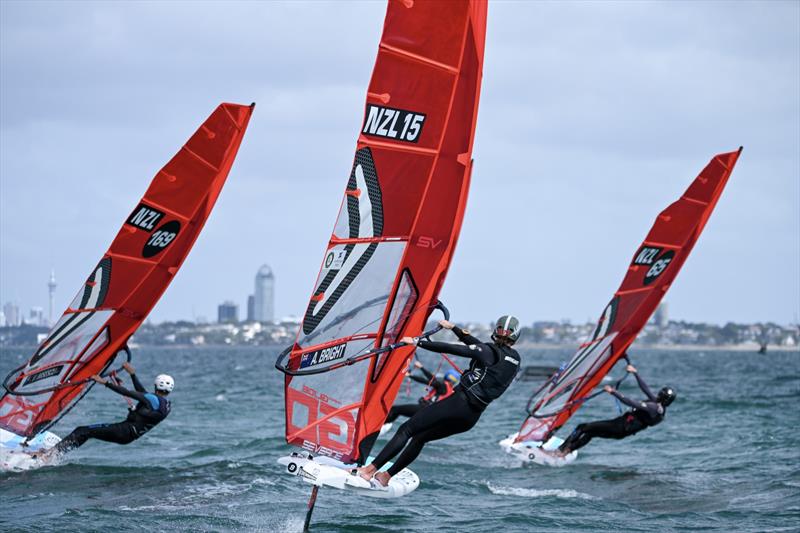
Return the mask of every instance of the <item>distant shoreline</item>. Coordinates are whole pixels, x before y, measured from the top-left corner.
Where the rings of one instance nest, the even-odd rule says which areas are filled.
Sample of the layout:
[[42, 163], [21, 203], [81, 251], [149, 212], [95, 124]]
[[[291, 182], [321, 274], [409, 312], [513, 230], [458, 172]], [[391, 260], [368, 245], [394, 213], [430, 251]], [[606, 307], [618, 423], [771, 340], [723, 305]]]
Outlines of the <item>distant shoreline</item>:
[[[631, 351], [638, 349], [670, 351], [715, 351], [758, 352], [758, 347], [751, 345], [662, 345], [655, 344], [651, 345], [641, 345], [633, 344]], [[211, 344], [196, 345], [190, 344], [154, 344], [150, 345], [139, 345], [131, 346], [132, 350], [143, 349], [196, 349], [219, 348], [242, 348], [254, 350], [269, 350], [285, 347], [281, 345], [245, 345]], [[519, 343], [517, 347], [526, 350], [577, 350], [578, 346], [574, 344]], [[769, 345], [767, 349], [767, 355], [771, 352], [797, 352], [800, 356], [800, 347], [782, 346], [775, 346]], [[20, 345], [18, 346], [2, 346], [0, 349], [7, 350], [36, 351], [37, 345]]]
[[[746, 352], [750, 351], [754, 353], [758, 352], [759, 347], [751, 345], [694, 345], [690, 344], [674, 345], [651, 344], [647, 345], [636, 344], [634, 343], [631, 348], [631, 351], [638, 349], [673, 351], [697, 351], [701, 350], [706, 351], [729, 351]], [[571, 344], [553, 344], [531, 343], [522, 343], [518, 345], [519, 348], [539, 350], [568, 349], [572, 349], [577, 350], [578, 346]], [[775, 351], [786, 352], [798, 352], [800, 355], [800, 347], [796, 346], [777, 346], [769, 345], [767, 348], [767, 353]]]

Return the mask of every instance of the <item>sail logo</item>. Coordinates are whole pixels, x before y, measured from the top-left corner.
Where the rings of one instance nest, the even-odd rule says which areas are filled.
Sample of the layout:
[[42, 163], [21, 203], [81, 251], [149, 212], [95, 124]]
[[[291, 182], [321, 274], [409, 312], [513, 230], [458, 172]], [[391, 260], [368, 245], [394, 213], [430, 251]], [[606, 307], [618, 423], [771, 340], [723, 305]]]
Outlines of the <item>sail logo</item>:
[[137, 207], [126, 221], [126, 224], [145, 230], [149, 232], [153, 230], [159, 222], [164, 217], [164, 213], [157, 210], [144, 204], [139, 204]]
[[347, 343], [343, 343], [338, 345], [333, 346], [312, 352], [309, 352], [301, 355], [300, 368], [306, 368], [335, 361], [344, 358]]
[[415, 143], [419, 140], [426, 115], [410, 111], [368, 104], [362, 129], [362, 134]]
[[417, 246], [422, 248], [435, 249], [443, 242], [443, 239], [435, 240], [434, 238], [427, 236], [420, 236], [417, 242]]
[[63, 369], [63, 365], [59, 365], [57, 366], [51, 367], [29, 376], [24, 381], [23, 385], [28, 385], [35, 382], [59, 375], [62, 369]]
[[141, 254], [145, 258], [149, 258], [158, 254], [166, 248], [175, 239], [179, 232], [181, 227], [178, 221], [174, 220], [164, 224], [151, 234], [146, 243]]
[[654, 282], [666, 269], [674, 257], [675, 253], [674, 251], [670, 250], [658, 257], [645, 275], [643, 284], [646, 286]]
[[345, 454], [351, 451], [355, 434], [356, 417], [354, 411], [340, 411], [342, 403], [303, 384], [302, 390], [286, 387], [286, 430], [287, 440], [299, 445], [315, 454], [325, 455], [339, 460], [343, 459]]
[[328, 270], [339, 270], [343, 267], [345, 260], [347, 257], [347, 251], [343, 248], [335, 250], [329, 251], [325, 259], [324, 264], [324, 268]]
[[661, 248], [653, 247], [643, 246], [634, 258], [633, 263], [635, 265], [652, 265], [658, 255], [662, 250]]

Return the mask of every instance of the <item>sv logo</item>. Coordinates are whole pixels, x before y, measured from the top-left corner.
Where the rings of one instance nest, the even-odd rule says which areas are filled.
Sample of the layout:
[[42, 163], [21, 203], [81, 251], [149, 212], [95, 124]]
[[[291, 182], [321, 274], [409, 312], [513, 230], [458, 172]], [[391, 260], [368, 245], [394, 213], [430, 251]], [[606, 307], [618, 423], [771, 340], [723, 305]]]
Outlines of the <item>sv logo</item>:
[[420, 236], [417, 241], [416, 245], [422, 248], [436, 249], [443, 241], [443, 239], [435, 240], [434, 238], [426, 236]]

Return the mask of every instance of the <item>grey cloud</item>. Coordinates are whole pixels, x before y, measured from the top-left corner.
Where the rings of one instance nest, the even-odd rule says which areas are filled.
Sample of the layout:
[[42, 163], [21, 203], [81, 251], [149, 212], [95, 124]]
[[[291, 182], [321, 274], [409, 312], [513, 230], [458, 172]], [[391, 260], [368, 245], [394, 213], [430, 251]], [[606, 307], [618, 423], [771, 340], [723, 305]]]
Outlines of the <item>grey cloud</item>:
[[[459, 318], [484, 319], [511, 310], [527, 321], [539, 318], [594, 319], [621, 280], [628, 261], [658, 212], [679, 195], [713, 154], [745, 145], [744, 153], [714, 216], [668, 297], [673, 315], [694, 320], [792, 320], [800, 310], [800, 147], [800, 6], [795, 2], [644, 2], [596, 3], [495, 2], [491, 4], [484, 81], [475, 148], [476, 163], [465, 225], [443, 295]], [[136, 3], [1, 2], [0, 21], [0, 300], [18, 299], [25, 307], [45, 303], [45, 284], [51, 265], [57, 268], [59, 304], [66, 304], [153, 176], [220, 100], [259, 103], [233, 171], [207, 226], [181, 272], [152, 315], [154, 320], [185, 318], [193, 313], [213, 317], [216, 303], [232, 297], [243, 305], [257, 267], [265, 261], [274, 267], [278, 281], [278, 313], [300, 313], [312, 287], [350, 165], [384, 13], [383, 3], [168, 2]], [[499, 220], [513, 229], [513, 239], [496, 235]], [[476, 259], [489, 252], [497, 258], [489, 265]]]

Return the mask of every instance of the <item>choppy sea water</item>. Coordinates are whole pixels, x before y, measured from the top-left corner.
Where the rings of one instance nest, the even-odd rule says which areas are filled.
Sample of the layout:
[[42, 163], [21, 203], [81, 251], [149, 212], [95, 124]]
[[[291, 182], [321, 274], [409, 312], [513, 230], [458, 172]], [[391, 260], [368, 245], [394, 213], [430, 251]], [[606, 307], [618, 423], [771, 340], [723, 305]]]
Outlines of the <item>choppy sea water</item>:
[[[528, 394], [539, 383], [519, 381], [489, 408], [473, 431], [428, 445], [412, 467], [423, 479], [420, 488], [407, 497], [390, 501], [361, 498], [333, 489], [321, 489], [313, 519], [313, 531], [554, 531], [734, 531], [739, 532], [796, 531], [800, 530], [800, 352], [768, 353], [636, 350], [632, 360], [653, 387], [669, 384], [679, 392], [665, 422], [623, 441], [594, 440], [571, 466], [559, 469], [536, 466], [523, 467], [503, 452], [496, 443], [519, 426]], [[290, 451], [283, 438], [282, 377], [273, 367], [275, 351], [249, 348], [147, 349], [135, 352], [133, 361], [144, 381], [163, 371], [176, 376], [172, 415], [148, 435], [127, 447], [91, 441], [59, 465], [26, 472], [0, 474], [0, 531], [300, 531], [311, 486], [284, 474], [274, 460]], [[110, 391], [96, 388], [53, 429], [63, 436], [76, 425], [122, 419], [127, 404]], [[588, 403], [573, 420], [581, 421], [617, 415], [617, 405], [604, 395]], [[558, 363], [572, 354], [569, 350], [524, 351], [526, 364]], [[0, 359], [2, 375], [30, 354], [2, 349]], [[416, 385], [408, 398], [404, 387], [398, 401], [412, 401], [422, 392]], [[622, 391], [633, 393], [635, 385], [627, 381]]]

